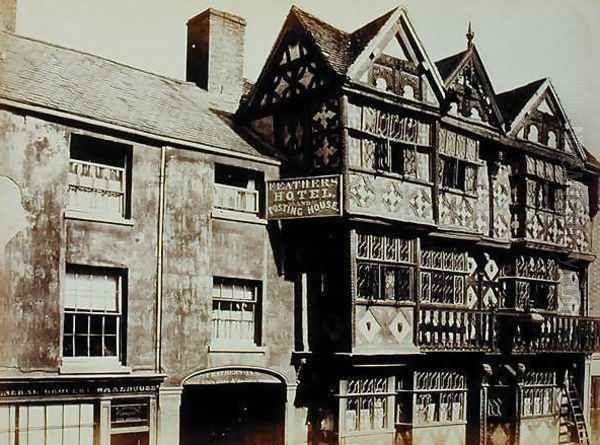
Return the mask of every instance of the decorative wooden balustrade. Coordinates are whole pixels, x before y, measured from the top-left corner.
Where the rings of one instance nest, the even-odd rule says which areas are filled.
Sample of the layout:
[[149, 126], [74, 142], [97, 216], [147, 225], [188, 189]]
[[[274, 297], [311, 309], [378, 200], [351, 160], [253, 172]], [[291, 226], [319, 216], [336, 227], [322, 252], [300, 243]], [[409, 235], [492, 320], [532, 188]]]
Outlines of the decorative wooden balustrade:
[[416, 342], [420, 349], [427, 352], [432, 351], [474, 351], [491, 352], [496, 349], [496, 318], [492, 312], [457, 308], [426, 307], [422, 306], [419, 310], [416, 337]]
[[544, 314], [542, 323], [536, 324], [517, 324], [513, 340], [513, 351], [519, 353], [556, 352], [595, 352], [600, 351], [600, 319], [598, 318]]

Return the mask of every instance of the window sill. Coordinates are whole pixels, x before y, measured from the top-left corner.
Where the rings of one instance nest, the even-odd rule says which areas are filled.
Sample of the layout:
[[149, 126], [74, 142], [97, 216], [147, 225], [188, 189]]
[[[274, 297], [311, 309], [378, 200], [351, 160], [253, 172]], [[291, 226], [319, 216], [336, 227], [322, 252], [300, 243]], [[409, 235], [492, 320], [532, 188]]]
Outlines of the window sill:
[[99, 214], [95, 214], [81, 211], [77, 210], [67, 209], [64, 212], [64, 218], [67, 219], [79, 220], [113, 224], [127, 226], [133, 226], [135, 223], [135, 220], [116, 217], [107, 217]]
[[211, 353], [243, 353], [266, 354], [268, 348], [264, 346], [240, 345], [232, 344], [230, 345], [226, 344], [210, 344], [207, 350]]
[[267, 220], [263, 218], [260, 218], [257, 214], [225, 209], [214, 208], [211, 215], [213, 219], [218, 219], [234, 221], [243, 222], [262, 225], [267, 225]]
[[62, 359], [62, 364], [59, 368], [59, 374], [130, 374], [132, 370], [128, 367], [122, 365], [117, 358], [111, 357], [66, 357]]
[[433, 182], [425, 179], [410, 176], [392, 172], [391, 171], [383, 170], [371, 169], [359, 166], [351, 166], [350, 168], [351, 172], [362, 173], [381, 177], [415, 184], [429, 187], [433, 187]]
[[479, 198], [478, 197], [477, 193], [470, 192], [460, 189], [450, 187], [446, 187], [442, 186], [441, 188], [440, 186], [440, 191], [446, 192], [451, 194], [463, 196], [468, 197], [475, 199]]

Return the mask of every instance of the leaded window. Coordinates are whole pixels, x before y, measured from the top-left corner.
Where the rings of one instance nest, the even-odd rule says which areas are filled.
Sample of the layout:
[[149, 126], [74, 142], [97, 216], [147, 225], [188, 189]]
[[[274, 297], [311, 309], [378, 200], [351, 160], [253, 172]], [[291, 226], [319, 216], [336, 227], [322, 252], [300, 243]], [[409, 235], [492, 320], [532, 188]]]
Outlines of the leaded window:
[[258, 282], [253, 281], [220, 277], [213, 277], [212, 306], [212, 340], [216, 343], [247, 345], [258, 345], [260, 336], [259, 309], [260, 286]]
[[475, 140], [448, 130], [442, 128], [439, 132], [439, 147], [440, 157], [438, 161], [438, 179], [442, 187], [469, 193], [476, 193], [477, 187], [477, 180], [479, 164], [479, 142]]
[[413, 118], [391, 113], [366, 106], [360, 107], [351, 105], [350, 112], [353, 116], [352, 131], [350, 137], [350, 159], [353, 166], [375, 171], [392, 173], [410, 179], [414, 179], [426, 182], [431, 182], [431, 125]]
[[453, 424], [466, 422], [466, 396], [467, 388], [465, 375], [461, 372], [448, 370], [436, 370], [432, 371], [415, 371], [411, 379], [409, 374], [397, 378], [396, 423], [411, 423], [416, 426], [420, 425]]
[[501, 277], [504, 299], [503, 306], [523, 311], [533, 309], [554, 311], [558, 306], [558, 286], [560, 279], [560, 273], [558, 263], [552, 257], [540, 257], [525, 255], [518, 255], [514, 260], [506, 264]]
[[344, 424], [346, 432], [383, 430], [389, 427], [387, 418], [389, 406], [388, 399], [394, 393], [389, 391], [388, 377], [365, 378], [355, 378], [347, 380], [345, 393], [341, 396], [345, 406], [345, 413]]
[[357, 299], [374, 300], [409, 301], [414, 300], [414, 278], [413, 241], [394, 236], [373, 234], [358, 233], [357, 266]]
[[461, 305], [466, 304], [466, 297], [467, 279], [469, 274], [467, 265], [468, 259], [468, 254], [464, 251], [450, 249], [446, 250], [438, 249], [423, 249], [421, 253], [421, 294], [420, 298], [421, 302], [427, 303]]
[[556, 401], [558, 387], [556, 384], [556, 373], [552, 371], [530, 371], [525, 374], [520, 390], [521, 396], [521, 417], [546, 416], [553, 416], [556, 412]]
[[121, 322], [122, 318], [122, 274], [108, 269], [74, 266], [68, 266], [65, 285], [64, 305], [63, 357], [119, 357], [122, 332]]

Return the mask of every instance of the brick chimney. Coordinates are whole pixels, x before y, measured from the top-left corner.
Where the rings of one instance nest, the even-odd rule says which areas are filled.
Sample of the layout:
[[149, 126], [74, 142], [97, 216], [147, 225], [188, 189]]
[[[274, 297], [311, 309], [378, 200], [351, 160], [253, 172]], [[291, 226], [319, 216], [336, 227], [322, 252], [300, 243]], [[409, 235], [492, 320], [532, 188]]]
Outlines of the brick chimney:
[[15, 32], [16, 26], [16, 18], [17, 0], [0, 0], [0, 31], [6, 31]]
[[186, 80], [194, 83], [211, 93], [214, 105], [231, 112], [236, 110], [242, 93], [243, 81], [243, 58], [246, 20], [241, 17], [210, 8], [188, 20], [187, 59]]

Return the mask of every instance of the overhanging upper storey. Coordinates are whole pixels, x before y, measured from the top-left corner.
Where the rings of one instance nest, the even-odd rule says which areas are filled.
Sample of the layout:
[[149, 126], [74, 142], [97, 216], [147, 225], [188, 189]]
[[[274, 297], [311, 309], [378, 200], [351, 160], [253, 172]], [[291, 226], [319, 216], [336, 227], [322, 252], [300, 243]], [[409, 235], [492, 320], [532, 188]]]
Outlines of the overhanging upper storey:
[[497, 96], [498, 102], [501, 107], [505, 118], [508, 135], [541, 147], [572, 155], [583, 161], [587, 160], [585, 153], [578, 139], [554, 88], [550, 80], [545, 78], [530, 83], [512, 90], [501, 93]]

